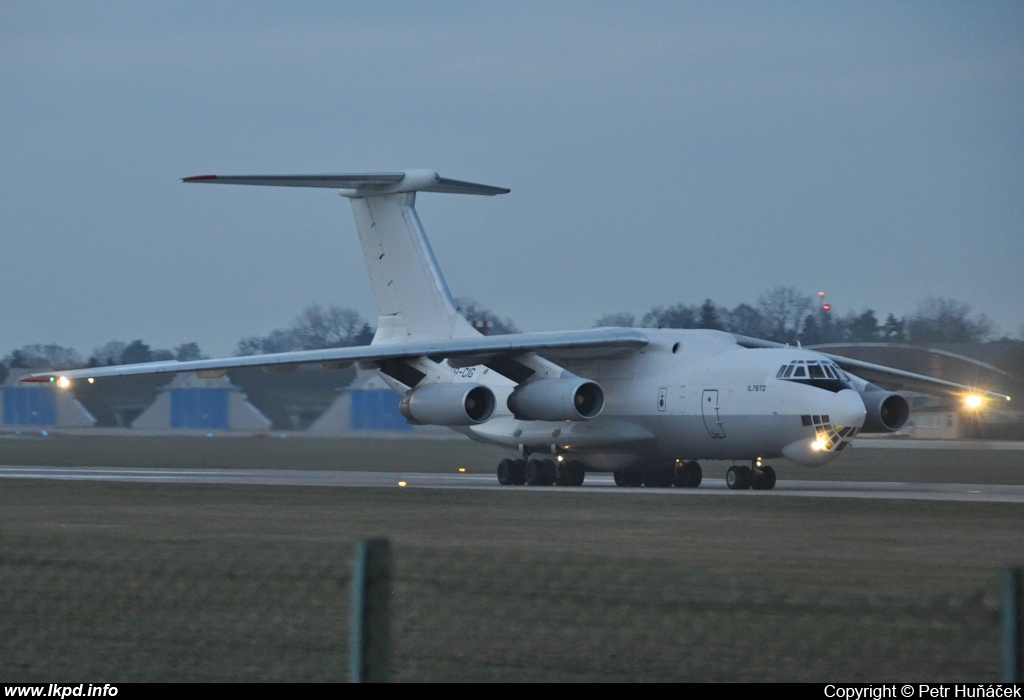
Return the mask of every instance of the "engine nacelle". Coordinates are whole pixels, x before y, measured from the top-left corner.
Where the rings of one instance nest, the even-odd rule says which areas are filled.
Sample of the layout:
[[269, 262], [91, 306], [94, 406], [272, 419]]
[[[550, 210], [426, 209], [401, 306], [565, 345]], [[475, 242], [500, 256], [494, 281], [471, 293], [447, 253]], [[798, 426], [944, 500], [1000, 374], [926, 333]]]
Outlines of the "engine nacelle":
[[476, 425], [487, 421], [492, 415], [496, 405], [496, 400], [492, 390], [483, 385], [472, 383], [456, 383], [452, 384], [429, 384], [410, 391], [403, 396], [399, 407], [402, 414], [413, 423], [448, 426], [463, 426]]
[[873, 391], [860, 394], [866, 408], [866, 418], [860, 433], [889, 433], [897, 431], [906, 426], [910, 417], [910, 406], [908, 400], [900, 394], [883, 391]]
[[507, 406], [516, 418], [527, 420], [570, 421], [589, 420], [599, 415], [604, 407], [604, 396], [602, 388], [595, 382], [585, 379], [575, 378], [573, 379], [542, 379], [519, 385], [509, 396]]

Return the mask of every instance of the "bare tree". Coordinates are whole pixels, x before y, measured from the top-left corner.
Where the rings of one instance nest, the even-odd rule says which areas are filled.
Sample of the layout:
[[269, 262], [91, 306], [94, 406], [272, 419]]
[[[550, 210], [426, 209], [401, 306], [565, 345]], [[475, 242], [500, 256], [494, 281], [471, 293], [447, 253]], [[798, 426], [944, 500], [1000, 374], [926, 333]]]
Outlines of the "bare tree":
[[759, 311], [748, 304], [742, 303], [724, 315], [724, 326], [728, 331], [741, 335], [759, 338], [768, 335], [765, 319]]
[[9, 366], [13, 367], [67, 369], [83, 366], [83, 361], [78, 352], [71, 348], [67, 348], [56, 344], [32, 344], [15, 351], [9, 358]]
[[973, 342], [985, 340], [992, 333], [993, 327], [991, 322], [985, 315], [979, 314], [969, 318], [971, 308], [968, 304], [954, 300], [937, 297], [930, 297], [919, 305], [916, 313], [907, 320], [907, 332], [911, 342], [920, 343], [949, 342]]
[[326, 308], [318, 304], [311, 304], [302, 311], [289, 328], [276, 329], [266, 336], [252, 336], [241, 339], [237, 347], [237, 355], [251, 355], [342, 347], [367, 343], [372, 337], [372, 330], [355, 309], [331, 305]]
[[516, 333], [520, 332], [510, 318], [500, 318], [490, 310], [480, 305], [475, 299], [464, 297], [455, 300], [460, 311], [468, 321], [485, 335], [495, 335]]
[[127, 343], [111, 340], [103, 346], [94, 350], [90, 360], [90, 364], [97, 365], [110, 365], [120, 363], [122, 355], [127, 347]]
[[655, 307], [643, 316], [641, 323], [643, 327], [689, 329], [699, 327], [699, 308], [679, 303], [669, 307]]
[[634, 327], [636, 322], [634, 314], [623, 312], [613, 313], [605, 314], [595, 320], [593, 327]]
[[197, 343], [193, 342], [189, 342], [178, 346], [174, 350], [174, 359], [181, 361], [189, 361], [205, 359]]
[[788, 342], [798, 337], [803, 325], [804, 319], [810, 311], [812, 307], [811, 297], [801, 293], [794, 287], [778, 286], [758, 296], [757, 302], [759, 309], [765, 319], [769, 338], [779, 342]]
[[326, 308], [318, 304], [312, 304], [304, 309], [292, 326], [300, 347], [307, 350], [349, 346], [354, 344], [354, 340], [365, 323], [359, 313], [351, 308], [332, 305]]

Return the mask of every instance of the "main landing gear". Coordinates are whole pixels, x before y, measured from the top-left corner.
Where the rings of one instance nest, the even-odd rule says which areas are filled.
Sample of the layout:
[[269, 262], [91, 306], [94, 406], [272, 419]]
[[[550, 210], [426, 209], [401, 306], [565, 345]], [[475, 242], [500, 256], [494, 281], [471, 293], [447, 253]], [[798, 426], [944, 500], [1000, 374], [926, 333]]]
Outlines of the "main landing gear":
[[651, 488], [667, 488], [673, 486], [684, 488], [695, 488], [699, 486], [702, 480], [702, 469], [696, 461], [678, 462], [673, 466], [644, 471], [637, 469], [622, 470], [614, 472], [615, 485], [622, 487], [634, 487], [645, 486]]
[[504, 458], [498, 465], [497, 474], [499, 483], [503, 485], [515, 485], [548, 486], [552, 485], [565, 486], [581, 486], [585, 478], [585, 465], [581, 462], [574, 460], [566, 462], [558, 462], [548, 459], [513, 460]]
[[750, 488], [757, 490], [773, 490], [776, 483], [776, 474], [774, 469], [769, 465], [749, 467], [742, 465], [733, 465], [728, 470], [726, 476], [726, 482], [729, 489], [736, 490], [744, 490]]

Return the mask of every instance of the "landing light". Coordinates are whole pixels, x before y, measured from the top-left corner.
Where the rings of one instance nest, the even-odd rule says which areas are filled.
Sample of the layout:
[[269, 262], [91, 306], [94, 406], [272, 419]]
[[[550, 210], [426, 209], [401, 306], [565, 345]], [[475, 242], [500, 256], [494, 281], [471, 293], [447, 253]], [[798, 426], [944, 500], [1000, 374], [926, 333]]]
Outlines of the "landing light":
[[458, 470], [461, 474], [462, 473], [466, 472], [466, 468], [464, 467], [459, 467]]
[[816, 451], [820, 451], [824, 450], [826, 446], [824, 440], [818, 439], [811, 443], [812, 450]]
[[397, 482], [399, 487], [405, 487], [407, 484], [407, 482], [403, 480], [404, 481], [399, 481]]
[[565, 459], [564, 458], [562, 455], [558, 455], [557, 457], [557, 461], [560, 462], [561, 462]]
[[91, 377], [87, 379], [87, 380], [89, 384], [93, 384], [95, 381], [95, 379]]
[[981, 407], [983, 400], [981, 396], [976, 394], [969, 394], [964, 399], [964, 403], [967, 408], [972, 409], [977, 409]]
[[71, 381], [66, 377], [62, 376], [57, 379], [57, 386], [62, 389], [68, 389], [71, 385]]

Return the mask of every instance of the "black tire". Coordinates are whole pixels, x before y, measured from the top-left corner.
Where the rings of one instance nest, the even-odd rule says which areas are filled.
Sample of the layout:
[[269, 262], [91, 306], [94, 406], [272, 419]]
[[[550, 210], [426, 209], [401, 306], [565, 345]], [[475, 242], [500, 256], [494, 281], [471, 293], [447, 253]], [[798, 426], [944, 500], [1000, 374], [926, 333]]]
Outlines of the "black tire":
[[764, 490], [772, 490], [775, 488], [777, 477], [775, 470], [770, 466], [764, 466], [762, 470], [764, 478]]
[[750, 487], [754, 490], [766, 490], [766, 485], [767, 481], [763, 472], [759, 469], [754, 469], [751, 473]]
[[735, 490], [745, 490], [750, 487], [751, 476], [748, 468], [740, 465], [733, 465], [727, 470], [726, 481], [728, 488]]
[[676, 466], [673, 471], [673, 486], [680, 488], [686, 488], [689, 474], [686, 462]]
[[739, 468], [745, 476], [746, 482], [745, 488], [749, 489], [751, 486], [754, 479], [754, 470], [750, 467], [744, 465], [740, 465]]
[[702, 469], [698, 462], [694, 461], [690, 461], [685, 464], [688, 471], [687, 481], [685, 485], [689, 488], [696, 488], [700, 486], [703, 476]]
[[504, 459], [499, 462], [497, 469], [497, 477], [500, 485], [513, 485], [513, 464], [511, 459]]
[[545, 485], [546, 469], [541, 460], [535, 460], [531, 459], [526, 463], [525, 474], [525, 483], [532, 486]]
[[674, 475], [674, 470], [670, 469], [656, 469], [656, 470], [645, 472], [642, 477], [644, 486], [652, 488], [666, 488], [672, 486]]
[[555, 484], [562, 486], [582, 486], [585, 476], [585, 469], [583, 463], [575, 460], [567, 462], [559, 463], [557, 467], [556, 474]]
[[574, 464], [574, 480], [571, 486], [581, 486], [584, 484], [586, 473], [586, 469], [585, 464], [579, 461], [575, 461], [570, 464]]
[[643, 481], [641, 473], [631, 470], [620, 470], [615, 472], [614, 473], [614, 479], [617, 486], [630, 488], [639, 487]]
[[524, 485], [526, 482], [526, 461], [522, 459], [517, 459], [512, 461], [512, 485]]
[[552, 459], [539, 460], [543, 468], [542, 475], [542, 480], [539, 485], [549, 486], [555, 483], [557, 469], [556, 464]]

